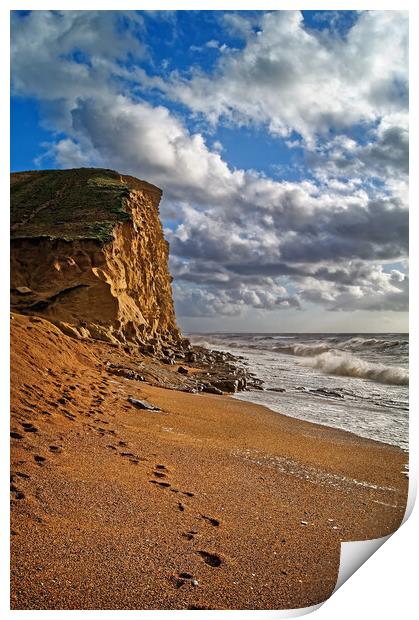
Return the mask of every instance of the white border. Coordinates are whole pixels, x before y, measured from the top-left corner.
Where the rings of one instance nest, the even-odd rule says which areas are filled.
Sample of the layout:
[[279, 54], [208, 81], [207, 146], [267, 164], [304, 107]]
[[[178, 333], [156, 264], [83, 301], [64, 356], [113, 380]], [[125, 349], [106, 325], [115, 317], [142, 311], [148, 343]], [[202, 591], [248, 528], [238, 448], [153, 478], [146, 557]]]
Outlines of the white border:
[[[40, 618], [62, 616], [69, 618], [94, 617], [112, 618], [136, 614], [140, 618], [198, 617], [191, 611], [9, 611], [8, 562], [3, 561], [8, 557], [8, 462], [9, 450], [7, 414], [8, 410], [9, 370], [8, 354], [9, 342], [8, 300], [9, 296], [9, 244], [8, 197], [9, 189], [8, 168], [5, 164], [9, 159], [9, 105], [5, 85], [9, 80], [9, 9], [65, 9], [69, 10], [84, 9], [116, 10], [120, 9], [223, 10], [252, 9], [301, 9], [322, 10], [353, 9], [410, 10], [411, 58], [414, 70], [411, 74], [411, 145], [411, 205], [410, 228], [412, 236], [417, 229], [417, 156], [417, 112], [418, 108], [416, 79], [418, 52], [417, 9], [414, 2], [391, 2], [372, 0], [368, 3], [356, 1], [310, 2], [297, 3], [288, 1], [276, 2], [270, 0], [260, 3], [212, 0], [207, 2], [146, 0], [141, 2], [125, 1], [121, 7], [106, 1], [44, 2], [25, 1], [5, 2], [0, 10], [0, 38], [3, 93], [0, 110], [2, 163], [0, 170], [2, 194], [1, 225], [0, 264], [2, 268], [1, 281], [4, 286], [1, 305], [0, 334], [3, 354], [0, 358], [0, 382], [3, 398], [3, 425], [0, 435], [2, 462], [1, 474], [4, 506], [1, 512], [4, 520], [1, 541], [1, 590], [0, 607], [5, 617], [22, 618], [29, 615]], [[363, 567], [315, 613], [318, 620], [365, 618], [402, 619], [413, 618], [417, 609], [415, 598], [417, 566], [411, 551], [415, 544], [418, 549], [418, 508], [409, 519]], [[417, 455], [418, 437], [416, 420], [417, 388], [413, 380], [411, 387], [411, 406], [410, 435], [411, 439], [410, 468], [411, 483], [409, 497], [410, 511], [417, 484]], [[221, 617], [254, 618], [295, 617], [295, 612], [276, 612], [247, 610], [243, 611], [201, 612], [200, 618]], [[411, 261], [414, 283], [411, 289], [411, 322], [418, 310], [415, 288], [417, 255], [414, 242], [411, 246]], [[411, 329], [411, 376], [417, 376], [417, 336]]]

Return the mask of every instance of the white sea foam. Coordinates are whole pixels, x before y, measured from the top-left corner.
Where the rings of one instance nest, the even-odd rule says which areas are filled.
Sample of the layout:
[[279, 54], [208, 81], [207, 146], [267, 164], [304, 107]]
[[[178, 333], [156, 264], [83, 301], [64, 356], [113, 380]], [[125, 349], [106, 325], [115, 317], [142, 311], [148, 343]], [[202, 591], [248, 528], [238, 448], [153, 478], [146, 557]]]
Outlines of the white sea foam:
[[319, 343], [313, 345], [299, 344], [279, 346], [274, 347], [273, 350], [280, 353], [292, 354], [293, 355], [305, 357], [309, 357], [317, 355], [321, 353], [329, 351], [331, 349], [330, 345], [326, 344]]
[[211, 349], [214, 347], [214, 343], [210, 343], [207, 341], [203, 339], [196, 338], [192, 341], [194, 345], [203, 347], [207, 349]]
[[408, 344], [408, 340], [394, 340], [375, 338], [369, 338], [355, 337], [345, 341], [341, 342], [337, 345], [339, 348], [346, 349], [354, 350], [361, 349], [366, 349], [370, 348], [378, 350], [385, 350], [395, 348], [402, 346], [406, 346]]
[[365, 361], [346, 353], [341, 353], [334, 351], [329, 351], [319, 354], [312, 359], [306, 361], [305, 364], [314, 368], [322, 370], [324, 373], [329, 374], [373, 380], [382, 383], [392, 385], [409, 385], [409, 378], [407, 369], [396, 366], [387, 366], [380, 363], [372, 363]]
[[262, 404], [280, 413], [301, 419], [353, 432], [358, 435], [408, 449], [408, 336], [403, 334], [305, 334], [216, 333], [191, 335], [192, 342], [239, 355], [245, 360], [246, 367], [264, 381], [265, 390], [236, 393], [236, 398]]

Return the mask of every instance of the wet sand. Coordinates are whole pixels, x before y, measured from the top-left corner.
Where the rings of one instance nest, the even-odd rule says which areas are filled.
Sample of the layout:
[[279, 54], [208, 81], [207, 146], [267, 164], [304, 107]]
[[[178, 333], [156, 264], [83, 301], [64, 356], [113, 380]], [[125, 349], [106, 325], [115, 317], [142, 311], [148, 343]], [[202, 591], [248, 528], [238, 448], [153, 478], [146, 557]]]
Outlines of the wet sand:
[[[402, 472], [408, 456], [396, 448], [360, 438], [352, 434], [282, 416], [263, 407], [222, 396], [182, 393], [107, 374], [103, 363], [103, 347], [80, 343], [67, 337], [45, 321], [35, 322], [17, 315], [12, 322], [12, 484], [12, 584], [11, 605], [13, 609], [275, 609], [304, 607], [323, 601], [331, 594], [338, 576], [340, 541], [376, 538], [393, 532], [403, 519], [408, 483]], [[138, 410], [128, 402], [128, 396], [145, 399], [161, 408], [160, 413]]]

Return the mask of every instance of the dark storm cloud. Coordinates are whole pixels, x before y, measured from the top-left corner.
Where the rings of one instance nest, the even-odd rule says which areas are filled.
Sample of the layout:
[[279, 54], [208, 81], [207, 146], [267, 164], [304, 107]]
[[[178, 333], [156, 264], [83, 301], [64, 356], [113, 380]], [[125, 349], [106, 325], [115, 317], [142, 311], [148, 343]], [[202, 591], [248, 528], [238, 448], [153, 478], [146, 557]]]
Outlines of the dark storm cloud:
[[406, 178], [409, 171], [409, 136], [405, 117], [397, 115], [382, 121], [378, 127], [369, 133], [369, 139], [366, 144], [358, 144], [350, 138], [339, 137], [306, 154], [307, 163], [320, 175], [339, 176], [358, 175], [380, 179], [384, 182], [393, 179]]
[[240, 226], [235, 222], [230, 222], [226, 212], [223, 221], [220, 213], [216, 210], [196, 214], [196, 219], [189, 224], [186, 220], [176, 232], [168, 232], [172, 250], [178, 256], [214, 261], [225, 266], [237, 265], [240, 273], [268, 273], [279, 275], [299, 274], [295, 263], [314, 263], [324, 261], [340, 262], [348, 259], [381, 260], [396, 259], [406, 254], [408, 242], [408, 211], [390, 200], [372, 200], [364, 206], [354, 205], [349, 209], [336, 205], [334, 210], [319, 206], [309, 215], [305, 211], [302, 218], [298, 218], [301, 202], [295, 205], [292, 217], [288, 216], [280, 203], [277, 211], [271, 211], [269, 232], [266, 231], [266, 212], [249, 207], [249, 219], [243, 218]]

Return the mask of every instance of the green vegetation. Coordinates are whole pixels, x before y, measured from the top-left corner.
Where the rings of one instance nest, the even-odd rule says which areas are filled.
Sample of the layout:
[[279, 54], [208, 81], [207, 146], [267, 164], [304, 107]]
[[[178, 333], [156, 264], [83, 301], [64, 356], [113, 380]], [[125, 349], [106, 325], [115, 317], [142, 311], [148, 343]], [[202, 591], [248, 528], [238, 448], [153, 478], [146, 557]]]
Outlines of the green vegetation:
[[34, 171], [11, 174], [11, 238], [24, 238], [45, 237], [68, 240], [81, 239], [95, 239], [103, 243], [112, 239], [112, 232], [116, 223], [130, 220], [131, 216], [125, 209], [125, 201], [129, 194], [130, 189], [126, 181], [115, 171], [103, 169], [81, 168], [83, 169]]

